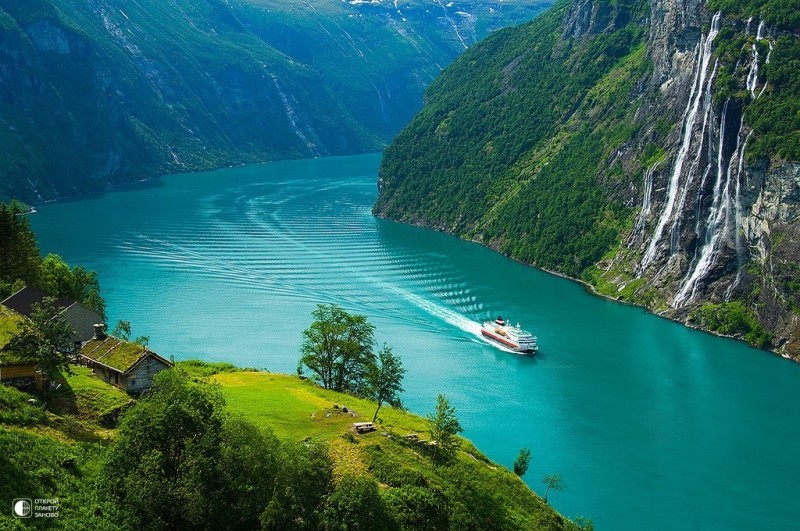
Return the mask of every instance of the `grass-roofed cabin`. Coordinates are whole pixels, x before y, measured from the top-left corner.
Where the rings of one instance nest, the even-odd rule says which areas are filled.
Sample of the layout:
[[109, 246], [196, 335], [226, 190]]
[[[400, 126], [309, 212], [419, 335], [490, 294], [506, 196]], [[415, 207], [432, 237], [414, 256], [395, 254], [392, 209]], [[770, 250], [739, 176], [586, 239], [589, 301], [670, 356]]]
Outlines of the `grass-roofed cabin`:
[[9, 341], [19, 332], [21, 321], [25, 318], [0, 305], [0, 384], [9, 385], [23, 389], [33, 389], [42, 390], [43, 380], [37, 369], [35, 360], [22, 358], [16, 353], [8, 348]]
[[137, 394], [149, 389], [153, 383], [153, 378], [158, 372], [172, 367], [173, 363], [165, 359], [141, 345], [99, 333], [82, 347], [80, 351], [81, 361], [90, 368], [95, 376], [130, 393]]

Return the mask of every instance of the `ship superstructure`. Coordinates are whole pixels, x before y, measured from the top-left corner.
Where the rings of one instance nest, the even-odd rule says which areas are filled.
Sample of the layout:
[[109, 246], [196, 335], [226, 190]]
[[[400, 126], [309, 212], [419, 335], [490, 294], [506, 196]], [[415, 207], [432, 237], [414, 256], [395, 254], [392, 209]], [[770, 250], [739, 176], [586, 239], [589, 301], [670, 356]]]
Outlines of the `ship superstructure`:
[[508, 322], [499, 316], [493, 321], [484, 321], [481, 331], [482, 335], [516, 352], [526, 354], [533, 354], [538, 350], [537, 337], [526, 331], [521, 329], [520, 325], [513, 326]]

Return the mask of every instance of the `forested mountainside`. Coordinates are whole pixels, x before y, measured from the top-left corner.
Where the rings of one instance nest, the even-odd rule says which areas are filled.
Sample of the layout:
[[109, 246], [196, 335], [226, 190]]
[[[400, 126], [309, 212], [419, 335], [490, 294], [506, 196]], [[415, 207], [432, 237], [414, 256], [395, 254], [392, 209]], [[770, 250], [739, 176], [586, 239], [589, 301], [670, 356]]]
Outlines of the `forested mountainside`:
[[108, 187], [109, 183], [132, 181], [161, 174], [275, 159], [355, 153], [381, 149], [421, 107], [424, 87], [464, 49], [497, 28], [532, 19], [550, 0], [423, 2], [312, 0], [295, 3], [273, 0], [24, 0], [0, 0], [0, 199], [15, 197], [31, 203]]
[[601, 294], [644, 305], [659, 313], [705, 329], [729, 335], [800, 358], [800, 19], [795, 3], [787, 0], [630, 0], [563, 0], [530, 24], [497, 32], [463, 55], [428, 88], [425, 107], [386, 150], [379, 174], [379, 197], [373, 210], [377, 215], [442, 230], [482, 243], [518, 260], [587, 281]]

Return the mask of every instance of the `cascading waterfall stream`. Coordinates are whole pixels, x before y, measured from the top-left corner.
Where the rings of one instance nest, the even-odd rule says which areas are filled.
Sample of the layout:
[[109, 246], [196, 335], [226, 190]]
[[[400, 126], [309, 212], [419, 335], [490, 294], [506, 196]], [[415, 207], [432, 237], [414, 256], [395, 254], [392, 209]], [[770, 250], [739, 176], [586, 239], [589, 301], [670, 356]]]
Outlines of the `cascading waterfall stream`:
[[640, 212], [635, 223], [634, 229], [632, 233], [632, 240], [638, 240], [643, 234], [646, 220], [650, 213], [652, 206], [653, 177], [656, 169], [663, 160], [659, 160], [649, 166], [645, 172], [644, 179], [644, 191], [642, 205]]
[[[703, 109], [703, 119], [702, 124], [698, 138], [700, 138], [700, 147], [702, 147], [703, 141], [707, 134], [709, 145], [713, 140], [713, 127], [708, 127], [712, 122], [713, 114], [711, 85], [716, 75], [718, 65], [716, 61], [705, 90]], [[684, 183], [676, 211], [679, 213], [683, 211], [688, 194], [691, 189], [699, 170], [702, 166], [702, 161], [703, 149], [697, 149], [696, 154], [691, 164], [687, 173], [687, 177]], [[679, 215], [674, 218], [670, 232], [670, 256], [678, 252], [682, 217]], [[706, 180], [709, 173], [709, 163], [703, 173], [700, 189], [704, 189]], [[699, 227], [695, 226], [695, 232], [700, 236]]]
[[[741, 188], [742, 175], [744, 167], [744, 155], [746, 147], [752, 133], [751, 130], [745, 139], [738, 154], [738, 164], [736, 180], [735, 197], [735, 219], [734, 224], [737, 261], [737, 273], [734, 282], [727, 288], [724, 299], [728, 302], [731, 298], [734, 290], [740, 283], [745, 259], [745, 251], [743, 237], [739, 229], [742, 225]], [[744, 122], [743, 117], [740, 125], [739, 136], [742, 133]]]
[[[725, 148], [726, 122], [730, 100], [724, 105], [720, 118], [719, 137], [716, 156], [716, 173], [712, 205], [705, 220], [701, 215], [702, 196], [698, 201], [696, 234], [703, 237], [703, 244], [697, 257], [693, 260], [676, 293], [672, 305], [677, 308], [691, 301], [696, 294], [702, 280], [708, 277], [721, 252], [723, 243], [735, 247], [737, 263], [737, 275], [725, 293], [725, 299], [730, 300], [734, 289], [740, 283], [745, 256], [744, 242], [739, 230], [742, 224], [741, 192], [744, 169], [744, 154], [751, 132], [745, 135], [744, 115], [742, 114], [736, 136], [736, 145], [729, 159], [725, 161]], [[764, 40], [766, 28], [764, 21], [760, 21], [756, 33], [756, 42], [751, 45], [751, 61], [746, 82], [748, 90], [754, 101], [765, 91], [766, 83], [757, 94], [759, 55], [757, 45], [758, 41]], [[771, 50], [773, 44], [768, 41]], [[713, 145], [709, 141], [709, 149]]]
[[713, 77], [708, 75], [712, 54], [712, 44], [720, 28], [721, 12], [717, 12], [712, 19], [711, 28], [708, 34], [698, 46], [697, 57], [697, 63], [692, 88], [687, 106], [684, 112], [682, 141], [674, 164], [667, 191], [667, 196], [663, 210], [655, 229], [649, 245], [643, 256], [639, 271], [640, 275], [647, 268], [654, 259], [657, 246], [660, 241], [666, 226], [673, 217], [685, 160], [690, 151], [692, 143], [694, 126], [707, 83], [710, 83]]
[[698, 260], [684, 279], [673, 301], [673, 306], [678, 308], [694, 296], [698, 281], [706, 276], [713, 264], [719, 243], [727, 233], [727, 220], [731, 207], [730, 193], [731, 165], [726, 163], [724, 156], [726, 121], [728, 107], [730, 100], [727, 100], [722, 111], [718, 133], [718, 140], [716, 166], [716, 175], [713, 193], [713, 202], [706, 221], [705, 230], [705, 240]]
[[757, 43], [764, 38], [765, 24], [763, 20], [759, 24], [755, 41], [752, 45], [752, 60], [746, 83], [748, 92], [749, 92], [753, 98], [756, 98], [756, 91], [758, 79], [758, 60], [759, 56], [758, 52]]

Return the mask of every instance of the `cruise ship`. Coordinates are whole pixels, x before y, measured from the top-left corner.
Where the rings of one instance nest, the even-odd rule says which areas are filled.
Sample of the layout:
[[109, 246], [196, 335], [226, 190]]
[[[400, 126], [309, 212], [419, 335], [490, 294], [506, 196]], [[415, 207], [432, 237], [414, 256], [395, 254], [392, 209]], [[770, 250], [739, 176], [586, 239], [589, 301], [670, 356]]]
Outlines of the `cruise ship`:
[[537, 338], [530, 333], [521, 329], [519, 324], [512, 326], [500, 316], [495, 321], [484, 321], [481, 331], [482, 335], [516, 352], [531, 355], [538, 350]]

